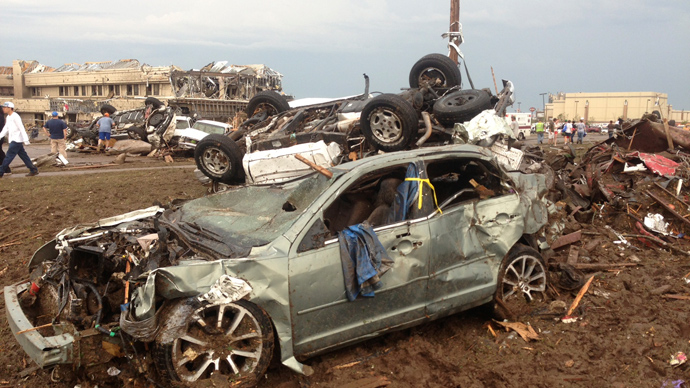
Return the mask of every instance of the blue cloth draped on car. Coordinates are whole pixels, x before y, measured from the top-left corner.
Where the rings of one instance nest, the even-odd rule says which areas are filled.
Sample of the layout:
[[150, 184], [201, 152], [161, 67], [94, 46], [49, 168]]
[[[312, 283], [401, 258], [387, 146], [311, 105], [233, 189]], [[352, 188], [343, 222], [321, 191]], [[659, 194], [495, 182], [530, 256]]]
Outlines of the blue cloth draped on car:
[[[368, 297], [374, 297], [374, 291], [382, 286], [380, 276], [392, 267], [392, 261], [370, 225], [366, 221], [360, 224], [349, 226], [339, 233], [340, 252], [345, 282], [346, 294], [350, 301], [355, 300], [359, 294]], [[409, 217], [411, 206], [418, 200], [419, 183], [415, 181], [404, 181], [397, 188], [394, 202], [391, 207], [387, 219], [387, 224], [403, 221]], [[414, 163], [409, 163], [406, 173], [406, 178], [418, 179], [419, 175], [417, 167]]]
[[[419, 194], [419, 184], [414, 181], [408, 181], [406, 180], [398, 186], [394, 203], [393, 203], [386, 223], [389, 224], [405, 220], [408, 218], [411, 207], [417, 199]], [[414, 178], [419, 178], [419, 175], [417, 167], [414, 163], [409, 163], [406, 173], [405, 179]]]
[[339, 233], [340, 253], [345, 282], [346, 295], [350, 301], [354, 301], [360, 294], [367, 297], [374, 297], [374, 291], [383, 286], [380, 277], [392, 266], [392, 261], [370, 225], [366, 221], [360, 224], [349, 226]]

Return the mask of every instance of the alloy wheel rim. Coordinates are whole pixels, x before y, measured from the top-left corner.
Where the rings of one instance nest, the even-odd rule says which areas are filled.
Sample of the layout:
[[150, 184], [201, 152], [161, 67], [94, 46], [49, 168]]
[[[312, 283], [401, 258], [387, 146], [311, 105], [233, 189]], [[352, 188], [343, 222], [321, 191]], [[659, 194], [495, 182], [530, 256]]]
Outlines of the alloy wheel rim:
[[235, 304], [227, 305], [211, 305], [203, 307], [195, 312], [185, 334], [173, 341], [172, 363], [176, 373], [182, 381], [192, 382], [207, 378], [212, 374], [219, 373], [223, 375], [234, 376], [250, 374], [256, 369], [263, 351], [263, 337], [260, 325], [254, 316], [243, 306]]

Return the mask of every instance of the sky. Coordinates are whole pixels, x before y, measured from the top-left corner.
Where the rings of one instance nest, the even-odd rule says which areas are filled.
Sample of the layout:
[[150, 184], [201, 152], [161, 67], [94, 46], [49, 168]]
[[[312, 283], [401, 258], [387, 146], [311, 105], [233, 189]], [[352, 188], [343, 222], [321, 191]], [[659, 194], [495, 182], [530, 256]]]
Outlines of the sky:
[[[0, 66], [11, 66], [13, 59], [36, 60], [48, 66], [132, 58], [153, 66], [175, 65], [186, 70], [202, 67], [214, 61], [226, 61], [237, 65], [262, 63], [283, 74], [283, 91], [298, 97], [337, 97], [364, 92], [363, 72], [370, 76], [370, 91], [396, 93], [408, 86], [409, 70], [418, 59], [429, 53], [447, 53], [447, 41], [440, 36], [449, 29], [450, 0], [276, 0], [130, 1], [108, 2], [75, 0], [50, 1], [26, 0], [6, 0], [0, 18]], [[475, 88], [493, 88], [492, 66], [499, 86], [501, 79], [510, 79], [515, 85], [516, 99], [522, 111], [543, 106], [541, 93], [574, 92], [651, 92], [666, 93], [674, 109], [690, 110], [690, 96], [687, 76], [690, 69], [690, 0], [586, 0], [570, 1], [538, 0], [460, 0], [460, 15], [465, 41], [461, 46]], [[464, 88], [468, 86], [463, 68]]]

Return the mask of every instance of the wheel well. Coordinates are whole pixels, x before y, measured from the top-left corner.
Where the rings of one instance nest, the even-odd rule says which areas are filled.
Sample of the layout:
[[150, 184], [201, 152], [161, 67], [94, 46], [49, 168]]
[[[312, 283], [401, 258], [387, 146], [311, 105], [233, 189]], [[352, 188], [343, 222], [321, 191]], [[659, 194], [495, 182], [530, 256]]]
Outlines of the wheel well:
[[516, 244], [515, 243], [514, 247], [520, 244], [527, 246], [532, 248], [538, 252], [540, 252], [539, 245], [537, 240], [535, 236], [527, 234], [523, 234]]

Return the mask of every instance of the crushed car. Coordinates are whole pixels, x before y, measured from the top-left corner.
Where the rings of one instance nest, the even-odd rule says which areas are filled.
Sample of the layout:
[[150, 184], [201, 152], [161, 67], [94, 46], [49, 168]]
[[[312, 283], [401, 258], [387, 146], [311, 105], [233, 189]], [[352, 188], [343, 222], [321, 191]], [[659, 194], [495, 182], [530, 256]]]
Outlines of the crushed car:
[[3, 289], [8, 325], [27, 354], [41, 367], [68, 364], [70, 370], [94, 372], [115, 363], [129, 376], [185, 384], [258, 384], [274, 356], [290, 369], [307, 375], [313, 371], [301, 362], [307, 358], [391, 331], [402, 329], [494, 301], [528, 301], [542, 298], [547, 286], [547, 275], [536, 237], [547, 222], [546, 175], [505, 171], [488, 148], [472, 145], [451, 145], [381, 154], [346, 163], [279, 184], [234, 187], [226, 191], [164, 208], [157, 206], [65, 229], [35, 253], [29, 263], [29, 278]]
[[248, 119], [228, 136], [212, 135], [199, 142], [195, 152], [195, 159], [198, 169], [209, 179], [227, 184], [243, 183], [250, 172], [243, 169], [243, 159], [253, 152], [271, 150], [322, 140], [327, 143], [336, 142], [344, 152], [341, 162], [352, 160], [349, 153], [354, 152], [356, 159], [381, 151], [389, 152], [421, 147], [448, 144], [452, 142], [454, 124], [468, 121], [484, 111], [493, 109], [497, 115], [503, 117], [506, 108], [514, 103], [512, 82], [504, 80], [503, 89], [494, 96], [489, 89], [461, 89], [460, 68], [448, 57], [441, 54], [428, 54], [415, 63], [410, 72], [410, 87], [397, 94], [381, 94], [373, 97], [369, 92], [369, 80], [365, 74], [365, 91], [360, 95], [314, 102], [313, 100], [288, 102], [285, 97], [273, 91], [262, 91], [250, 100], [246, 110]]

